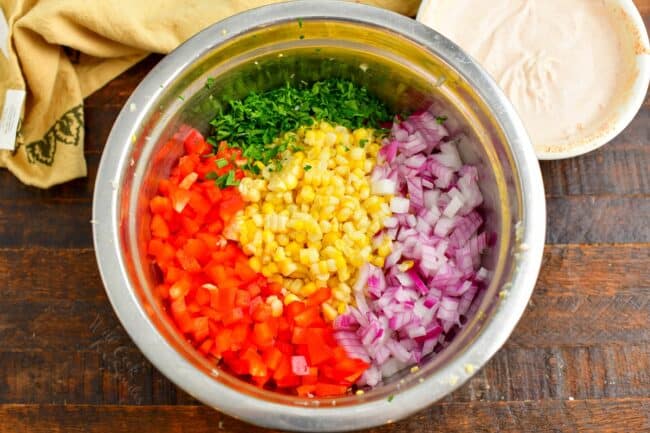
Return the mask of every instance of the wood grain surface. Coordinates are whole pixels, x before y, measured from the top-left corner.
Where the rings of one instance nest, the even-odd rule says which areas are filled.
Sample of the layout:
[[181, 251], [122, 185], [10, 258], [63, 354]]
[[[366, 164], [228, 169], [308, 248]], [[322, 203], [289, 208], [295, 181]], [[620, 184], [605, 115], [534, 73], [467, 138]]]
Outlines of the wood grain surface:
[[[540, 277], [527, 311], [504, 348], [462, 388], [431, 407], [401, 422], [367, 431], [379, 433], [431, 432], [650, 432], [650, 96], [631, 125], [609, 145], [587, 155], [569, 160], [541, 163], [547, 195], [548, 217], [547, 243]], [[0, 412], [0, 433], [153, 432], [163, 433], [194, 432], [257, 433], [267, 431], [236, 420], [204, 406], [172, 384], [147, 361], [124, 332], [107, 299], [95, 264], [90, 223], [92, 191], [102, 149], [111, 127], [125, 100], [161, 56], [152, 56], [114, 80], [85, 101], [87, 177], [44, 191], [24, 186], [5, 171], [0, 171]], [[650, 0], [635, 0], [649, 27]]]

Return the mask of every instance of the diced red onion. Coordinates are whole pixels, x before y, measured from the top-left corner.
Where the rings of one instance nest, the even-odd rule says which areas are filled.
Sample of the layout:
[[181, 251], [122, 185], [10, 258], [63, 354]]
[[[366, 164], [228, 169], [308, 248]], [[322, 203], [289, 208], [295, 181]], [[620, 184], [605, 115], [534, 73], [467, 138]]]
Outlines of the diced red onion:
[[403, 214], [408, 213], [410, 205], [409, 199], [402, 197], [392, 197], [390, 204], [390, 208], [393, 213], [399, 214]]
[[304, 376], [309, 375], [310, 370], [308, 365], [304, 356], [292, 356], [291, 359], [292, 373], [298, 376]]
[[391, 195], [396, 194], [397, 186], [394, 180], [388, 179], [381, 179], [371, 183], [371, 189], [373, 194], [378, 195]]
[[372, 364], [357, 383], [372, 386], [413, 362], [419, 362], [422, 357], [449, 344], [448, 332], [461, 324], [461, 316], [475, 311], [490, 274], [485, 268], [480, 268], [481, 254], [493, 240], [482, 230], [483, 219], [476, 209], [483, 201], [479, 186], [479, 172], [475, 167], [463, 164], [455, 141], [442, 141], [448, 134], [443, 125], [438, 124], [434, 115], [427, 110], [416, 114], [401, 122], [395, 122], [380, 152], [380, 161], [371, 174], [372, 193], [392, 195], [390, 208], [394, 215], [385, 221], [385, 228], [373, 238], [373, 246], [378, 247], [386, 235], [392, 240], [392, 252], [385, 258], [383, 270], [368, 264], [362, 268], [354, 288], [354, 295], [357, 305], [335, 320], [335, 338], [352, 357], [367, 360]]

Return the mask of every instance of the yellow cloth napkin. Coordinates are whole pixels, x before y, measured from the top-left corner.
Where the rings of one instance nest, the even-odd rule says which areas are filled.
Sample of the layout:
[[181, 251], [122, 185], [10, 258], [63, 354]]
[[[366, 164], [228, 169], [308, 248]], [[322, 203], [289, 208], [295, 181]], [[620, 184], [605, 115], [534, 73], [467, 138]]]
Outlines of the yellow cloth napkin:
[[[7, 168], [24, 183], [43, 188], [87, 175], [83, 150], [84, 136], [83, 99], [150, 53], [167, 53], [194, 34], [217, 21], [244, 10], [278, 1], [268, 0], [0, 0], [0, 6], [7, 20], [9, 30], [8, 59], [0, 50], [0, 113], [7, 89], [22, 89], [28, 92], [19, 124], [15, 151], [0, 150], [0, 165]], [[366, 0], [361, 2], [387, 8], [408, 15], [415, 15], [419, 0]]]

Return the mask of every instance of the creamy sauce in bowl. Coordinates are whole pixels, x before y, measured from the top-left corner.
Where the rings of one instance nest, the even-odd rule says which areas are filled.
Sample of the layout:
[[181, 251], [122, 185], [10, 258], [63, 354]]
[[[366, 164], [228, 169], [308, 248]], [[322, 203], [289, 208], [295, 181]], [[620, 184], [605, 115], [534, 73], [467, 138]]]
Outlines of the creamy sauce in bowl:
[[611, 0], [434, 0], [420, 12], [419, 20], [450, 38], [481, 63], [505, 92], [517, 110], [529, 133], [539, 155], [566, 152], [606, 135], [616, 122], [619, 109], [628, 99], [638, 72], [635, 56], [638, 49], [630, 36], [632, 27], [625, 19], [624, 11], [613, 8]]

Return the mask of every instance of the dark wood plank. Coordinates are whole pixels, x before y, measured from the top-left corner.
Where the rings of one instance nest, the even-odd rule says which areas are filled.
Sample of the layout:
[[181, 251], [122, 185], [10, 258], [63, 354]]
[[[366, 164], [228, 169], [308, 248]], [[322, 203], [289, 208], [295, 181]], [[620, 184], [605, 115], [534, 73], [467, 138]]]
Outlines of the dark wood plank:
[[542, 266], [535, 290], [535, 297], [549, 296], [555, 297], [580, 296], [584, 297], [593, 296], [606, 297], [620, 295], [649, 295], [650, 284], [650, 244], [632, 244], [600, 245], [549, 245], [545, 247]]
[[584, 347], [517, 348], [508, 346], [499, 351], [495, 357], [465, 385], [444, 400], [447, 402], [492, 401], [523, 401], [616, 398], [645, 397], [649, 395], [650, 387], [650, 348], [646, 343], [621, 346], [617, 344], [595, 345]]
[[[89, 350], [108, 341], [111, 345], [122, 346], [132, 346], [131, 340], [120, 325], [109, 303], [100, 302], [57, 300], [47, 298], [42, 300], [7, 302], [0, 303], [0, 339], [4, 350], [32, 350], [55, 351], [64, 348], [68, 350]], [[103, 324], [101, 328], [94, 326], [99, 320]]]
[[18, 248], [0, 249], [0, 275], [13, 275], [6, 280], [2, 288], [3, 297], [0, 303], [5, 303], [9, 301], [24, 301], [48, 299], [66, 300], [75, 302], [82, 301], [89, 301], [106, 304], [108, 300], [105, 294], [96, 264], [94, 251], [90, 248], [80, 249], [37, 248]]
[[[597, 433], [643, 432], [650, 430], [650, 399], [646, 398], [622, 399], [558, 401], [493, 402], [438, 404], [402, 422], [368, 430], [367, 433], [396, 433], [420, 431], [451, 431], [459, 433], [500, 432], [562, 432], [587, 431]], [[117, 433], [139, 431], [155, 431], [159, 433], [195, 433], [221, 431], [230, 433], [271, 431], [252, 426], [219, 413], [205, 406], [94, 406], [72, 405], [2, 405], [0, 409], [0, 431], [9, 431], [17, 433]], [[400, 404], [396, 397], [395, 404]]]
[[111, 130], [114, 122], [119, 114], [121, 108], [108, 106], [108, 107], [91, 107], [84, 107], [86, 127], [87, 132], [85, 139], [85, 154], [100, 154], [103, 150]]
[[554, 297], [534, 295], [522, 319], [506, 344], [513, 347], [525, 347], [582, 346], [586, 347], [607, 342], [616, 342], [622, 344], [632, 344], [636, 342], [649, 342], [650, 336], [647, 331], [650, 324], [650, 300], [645, 289], [644, 293], [628, 293], [611, 296], [566, 296]]
[[35, 200], [11, 200], [6, 198], [0, 201], [0, 248], [21, 248], [35, 246], [58, 248], [92, 248], [91, 214], [90, 197], [62, 199], [57, 197]]
[[153, 367], [135, 347], [115, 344], [107, 342], [101, 342], [89, 350], [77, 351], [26, 351], [0, 352], [0, 403], [77, 404], [125, 404], [140, 405], [163, 404], [200, 404], [174, 385]]
[[586, 196], [552, 197], [547, 199], [547, 231], [546, 242], [550, 244], [615, 243], [632, 243], [639, 242], [646, 243], [650, 242], [650, 196]]

